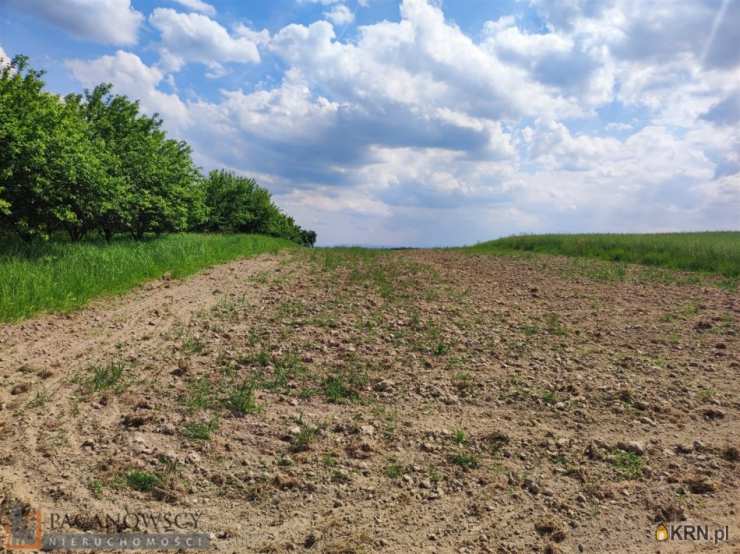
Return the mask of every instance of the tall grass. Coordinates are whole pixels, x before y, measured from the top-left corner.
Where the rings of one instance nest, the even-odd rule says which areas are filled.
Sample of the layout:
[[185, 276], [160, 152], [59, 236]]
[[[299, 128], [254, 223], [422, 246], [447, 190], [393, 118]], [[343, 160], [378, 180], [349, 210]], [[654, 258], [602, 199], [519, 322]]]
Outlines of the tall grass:
[[736, 278], [740, 276], [740, 232], [701, 232], [697, 233], [636, 234], [559, 234], [516, 236], [504, 238], [479, 244], [468, 248], [472, 252], [494, 252], [521, 251], [554, 254], [657, 266], [680, 270], [705, 272]]
[[180, 234], [142, 241], [119, 239], [108, 244], [103, 241], [88, 241], [80, 243], [56, 242], [26, 244], [12, 237], [0, 236], [0, 321], [15, 321], [45, 311], [65, 311], [82, 306], [91, 299], [103, 295], [122, 293], [143, 282], [160, 277], [167, 273], [176, 278], [194, 273], [201, 269], [238, 258], [297, 246], [288, 240], [256, 235]]

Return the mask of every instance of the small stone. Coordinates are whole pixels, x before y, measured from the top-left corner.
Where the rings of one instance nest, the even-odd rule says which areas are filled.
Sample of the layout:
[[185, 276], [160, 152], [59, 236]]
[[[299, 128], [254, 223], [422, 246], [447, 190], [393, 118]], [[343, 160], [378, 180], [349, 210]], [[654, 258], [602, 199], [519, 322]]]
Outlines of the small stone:
[[23, 394], [29, 391], [30, 387], [31, 386], [27, 383], [20, 383], [11, 388], [11, 392], [10, 390], [11, 395], [16, 395]]
[[274, 479], [274, 483], [278, 488], [282, 490], [286, 490], [293, 489], [298, 487], [300, 483], [294, 477], [277, 475]]
[[536, 495], [540, 492], [540, 488], [537, 483], [530, 479], [526, 479], [524, 482], [524, 488], [530, 492], [531, 494]]
[[619, 449], [639, 455], [643, 455], [645, 452], [645, 448], [644, 443], [637, 441], [629, 441], [625, 442], [620, 442], [616, 445]]
[[374, 426], [368, 424], [360, 426], [360, 433], [364, 435], [371, 436], [375, 435], [375, 430]]
[[694, 494], [706, 494], [714, 492], [717, 490], [717, 484], [714, 482], [703, 478], [686, 479], [684, 482], [688, 487], [690, 491]]
[[374, 389], [377, 392], [387, 392], [393, 389], [395, 383], [390, 380], [383, 380], [375, 384]]
[[121, 417], [121, 425], [127, 428], [138, 428], [143, 426], [149, 421], [149, 417], [133, 414], [127, 414]]
[[740, 461], [740, 452], [737, 447], [731, 446], [727, 446], [722, 452], [722, 457], [726, 460], [731, 462], [735, 462]]
[[721, 410], [714, 408], [708, 408], [703, 410], [703, 415], [705, 419], [710, 421], [719, 419], [723, 419], [725, 417], [725, 413]]
[[566, 539], [566, 532], [554, 521], [550, 519], [542, 519], [535, 524], [535, 531], [541, 536], [549, 536], [553, 541], [559, 543]]
[[181, 376], [188, 372], [190, 368], [190, 362], [186, 359], [182, 358], [177, 361], [177, 368], [171, 371], [171, 374], [175, 376]]
[[304, 541], [304, 547], [308, 549], [312, 548], [315, 544], [321, 540], [322, 534], [318, 531], [312, 531], [308, 535]]
[[670, 504], [665, 506], [661, 506], [655, 516], [654, 520], [656, 523], [667, 522], [677, 522], [686, 520], [686, 517], [684, 508], [677, 504]]
[[175, 435], [176, 431], [176, 430], [175, 426], [169, 423], [163, 423], [158, 427], [157, 431], [162, 434], [167, 435]]

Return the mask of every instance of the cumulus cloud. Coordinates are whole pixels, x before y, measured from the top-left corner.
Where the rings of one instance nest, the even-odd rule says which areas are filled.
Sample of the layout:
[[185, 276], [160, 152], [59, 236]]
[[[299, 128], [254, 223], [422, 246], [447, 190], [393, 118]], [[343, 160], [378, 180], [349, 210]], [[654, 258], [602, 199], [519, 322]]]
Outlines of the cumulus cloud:
[[330, 21], [336, 25], [345, 25], [353, 22], [355, 17], [353, 12], [344, 4], [337, 4], [332, 7], [332, 9], [324, 13], [324, 16]]
[[544, 33], [529, 33], [521, 29], [513, 17], [506, 17], [494, 22], [487, 22], [484, 27], [484, 38], [483, 46], [502, 60], [527, 70], [530, 75], [539, 82], [555, 88], [565, 95], [573, 97], [584, 107], [597, 106], [611, 99], [615, 80], [615, 67], [604, 49], [596, 45], [591, 44], [579, 37], [559, 31]]
[[[733, 115], [719, 99], [726, 97], [728, 77], [723, 71], [700, 75], [698, 55], [688, 46], [670, 56], [659, 51], [640, 60], [627, 51], [627, 44], [643, 39], [623, 33], [608, 19], [619, 12], [624, 29], [636, 28], [629, 18], [641, 14], [610, 3], [582, 2], [571, 13], [550, 14], [563, 23], [537, 35], [527, 32], [511, 17], [486, 24], [479, 44], [444, 19], [441, 9], [423, 0], [406, 0], [401, 5], [401, 22], [383, 22], [360, 28], [356, 42], [340, 42], [328, 22], [287, 26], [274, 36], [269, 47], [292, 67], [290, 80], [269, 93], [272, 110], [300, 115], [288, 121], [242, 100], [237, 109], [231, 96], [231, 118], [248, 123], [242, 126], [240, 151], [259, 151], [250, 165], [262, 173], [276, 176], [276, 190], [288, 199], [302, 198], [331, 219], [338, 219], [329, 206], [347, 206], [340, 190], [353, 191], [354, 206], [374, 207], [361, 213], [363, 218], [384, 218], [384, 225], [401, 224], [400, 213], [421, 220], [434, 211], [452, 212], [481, 205], [487, 214], [514, 214], [535, 229], [559, 228], [569, 230], [564, 218], [574, 222], [572, 229], [618, 229], [626, 223], [638, 225], [647, 210], [664, 210], [657, 221], [665, 231], [702, 218], [702, 183], [712, 182], [719, 167], [732, 172], [731, 129], [719, 135], [705, 124], [700, 134], [679, 136], [672, 127], [692, 127], [701, 114], [712, 120]], [[634, 126], [621, 122], [609, 122], [627, 134], [621, 139], [590, 133], [573, 133], [563, 120], [619, 101], [648, 109], [655, 123]], [[286, 106], [286, 91], [299, 86], [301, 102], [319, 112]], [[254, 112], [270, 115], [274, 128], [254, 120]], [[534, 122], [516, 129], [510, 128], [528, 117]], [[309, 146], [304, 142], [306, 129], [314, 130]], [[319, 88], [327, 97], [311, 94]], [[634, 211], [635, 200], [643, 207]]]
[[[143, 108], [164, 114], [174, 130], [194, 146], [196, 161], [205, 168], [224, 167], [257, 177], [302, 224], [318, 230], [323, 243], [421, 244], [432, 245], [469, 242], [511, 232], [662, 230], [736, 226], [740, 192], [740, 67], [734, 60], [725, 24], [736, 16], [730, 3], [710, 42], [708, 38], [720, 7], [719, 1], [672, 2], [662, 7], [634, 0], [529, 1], [547, 24], [536, 33], [514, 16], [483, 23], [474, 40], [448, 19], [437, 1], [401, 0], [399, 21], [383, 21], [360, 27], [352, 39], [339, 39], [330, 20], [288, 25], [272, 34], [240, 25], [228, 31], [205, 15], [156, 9], [151, 24], [161, 32], [161, 61], [148, 67], [137, 55], [121, 52], [86, 62], [76, 59], [67, 66], [85, 86], [112, 80], [119, 91], [141, 98]], [[168, 72], [190, 62], [202, 63], [215, 76], [230, 62], [258, 63], [261, 48], [286, 68], [277, 83], [222, 90], [218, 99], [186, 101], [160, 90]], [[314, 0], [329, 11], [348, 4], [340, 0]], [[668, 48], [658, 44], [675, 28], [687, 36], [666, 37]]]
[[557, 111], [572, 115], [582, 112], [577, 105], [564, 99], [559, 92], [531, 79], [523, 69], [507, 65], [475, 43], [457, 28], [445, 22], [442, 11], [423, 0], [405, 0], [401, 7], [402, 19], [399, 23], [384, 22], [360, 28], [360, 38], [356, 44], [337, 42], [333, 27], [327, 22], [316, 22], [309, 26], [289, 25], [275, 35], [271, 43], [271, 50], [303, 72], [309, 82], [330, 90], [334, 95], [366, 105], [381, 104], [400, 104], [421, 112], [428, 111], [430, 106], [446, 106], [475, 117], [504, 119]]
[[123, 94], [139, 100], [142, 107], [146, 112], [161, 114], [169, 128], [178, 132], [186, 127], [190, 119], [190, 115], [186, 106], [177, 95], [164, 93], [157, 88], [164, 76], [158, 68], [146, 66], [137, 55], [119, 50], [113, 55], [104, 56], [90, 61], [76, 59], [67, 61], [66, 65], [76, 79], [88, 89], [104, 82], [113, 83], [114, 93]]
[[223, 72], [220, 64], [228, 62], [257, 63], [261, 60], [255, 36], [247, 35], [244, 26], [240, 27], [241, 33], [237, 36], [233, 36], [217, 22], [204, 15], [195, 13], [182, 13], [166, 8], [156, 8], [150, 16], [148, 21], [161, 33], [162, 49], [162, 60], [165, 67], [171, 70], [178, 70], [188, 62], [195, 62], [207, 65], [218, 73]]
[[214, 6], [205, 2], [201, 0], [171, 0], [174, 2], [180, 4], [180, 5], [193, 11], [202, 13], [206, 15], [213, 16], [216, 14], [216, 10]]
[[7, 0], [11, 6], [18, 10], [27, 12], [61, 28], [79, 38], [113, 45], [131, 45], [137, 43], [139, 28], [145, 17], [132, 7], [130, 0]]
[[633, 0], [571, 0], [560, 2], [549, 0], [529, 0], [549, 24], [550, 29], [558, 29], [573, 35], [608, 44], [615, 56], [624, 59], [655, 62], [671, 60], [681, 55], [689, 55], [708, 67], [736, 67], [740, 62], [740, 52], [736, 47], [736, 30], [740, 24], [740, 3], [735, 0], [664, 0], [658, 4]]

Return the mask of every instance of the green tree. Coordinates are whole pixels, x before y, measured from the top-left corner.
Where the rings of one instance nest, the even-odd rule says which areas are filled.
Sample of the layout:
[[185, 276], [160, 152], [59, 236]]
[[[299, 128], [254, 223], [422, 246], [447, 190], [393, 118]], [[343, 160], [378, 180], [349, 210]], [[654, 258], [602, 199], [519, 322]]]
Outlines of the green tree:
[[4, 65], [0, 73], [0, 186], [3, 190], [2, 226], [6, 229], [14, 230], [23, 238], [28, 240], [41, 231], [42, 222], [38, 214], [46, 209], [43, 194], [48, 186], [48, 176], [45, 163], [48, 140], [48, 122], [53, 119], [54, 100], [43, 92], [42, 73], [28, 68], [28, 58], [21, 56], [13, 59], [9, 65]]
[[275, 211], [269, 192], [259, 187], [253, 179], [241, 177], [223, 170], [210, 172], [204, 184], [205, 192], [205, 201], [208, 218], [207, 229], [213, 231], [227, 231], [261, 233], [267, 233], [269, 229], [269, 223], [275, 216]]
[[91, 229], [99, 197], [97, 189], [104, 174], [85, 122], [81, 117], [77, 106], [66, 102], [57, 96], [43, 91], [42, 73], [29, 68], [27, 58], [18, 56], [0, 72], [0, 186], [3, 190], [1, 217], [3, 227], [11, 229], [27, 240], [38, 236], [46, 238], [56, 230], [65, 229], [75, 241]]
[[301, 228], [275, 205], [269, 192], [254, 181], [225, 171], [214, 171], [204, 178], [193, 163], [189, 144], [166, 137], [160, 117], [141, 114], [138, 102], [112, 93], [112, 85], [103, 84], [81, 95], [72, 94], [63, 98], [44, 91], [43, 72], [32, 70], [26, 57], [20, 56], [0, 68], [0, 230], [13, 230], [27, 241], [37, 237], [48, 238], [57, 231], [65, 231], [72, 240], [79, 240], [97, 230], [109, 240], [117, 233], [127, 233], [142, 239], [146, 234], [190, 230], [228, 231], [270, 234], [308, 245], [314, 245], [316, 234]]
[[254, 179], [242, 177], [223, 170], [210, 172], [204, 183], [204, 199], [207, 218], [205, 229], [218, 232], [228, 231], [266, 234], [286, 238], [311, 247], [315, 242], [316, 236], [315, 232], [302, 230], [291, 217], [284, 214], [274, 203], [269, 192], [257, 184]]
[[99, 223], [101, 230], [108, 236], [115, 232], [125, 231], [140, 239], [148, 232], [160, 233], [184, 230], [203, 219], [202, 196], [200, 192], [200, 177], [191, 157], [191, 149], [185, 142], [168, 139], [162, 128], [162, 120], [156, 115], [151, 117], [140, 113], [139, 103], [122, 96], [111, 95], [111, 85], [104, 84], [86, 92], [83, 100], [85, 117], [94, 130], [95, 135], [105, 146], [107, 153], [108, 172], [113, 193], [105, 211], [100, 214]]

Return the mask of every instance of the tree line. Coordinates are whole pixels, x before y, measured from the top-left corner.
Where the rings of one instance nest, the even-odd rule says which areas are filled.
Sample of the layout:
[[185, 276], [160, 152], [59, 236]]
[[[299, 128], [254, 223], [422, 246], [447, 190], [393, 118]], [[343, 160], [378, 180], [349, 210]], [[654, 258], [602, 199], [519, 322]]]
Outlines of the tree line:
[[13, 231], [25, 240], [46, 239], [63, 231], [75, 242], [96, 233], [110, 240], [116, 235], [125, 234], [140, 240], [148, 235], [182, 231], [259, 233], [286, 238], [311, 247], [316, 241], [316, 232], [303, 229], [275, 205], [269, 192], [250, 179], [222, 170], [203, 175], [192, 159], [190, 146], [185, 142], [168, 138], [158, 115], [150, 116], [141, 113], [139, 102], [112, 93], [112, 85], [102, 84], [83, 94], [72, 94], [62, 97], [44, 90], [43, 71], [33, 70], [26, 56], [17, 56], [11, 62], [0, 65], [0, 231]]

